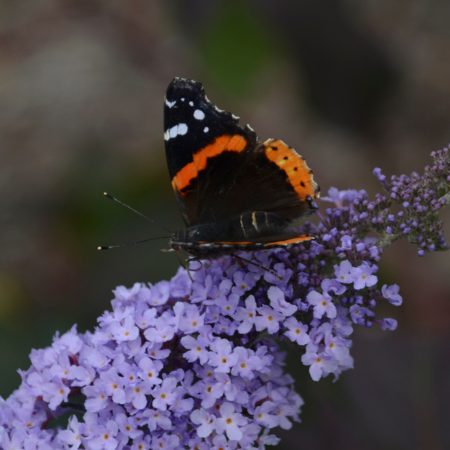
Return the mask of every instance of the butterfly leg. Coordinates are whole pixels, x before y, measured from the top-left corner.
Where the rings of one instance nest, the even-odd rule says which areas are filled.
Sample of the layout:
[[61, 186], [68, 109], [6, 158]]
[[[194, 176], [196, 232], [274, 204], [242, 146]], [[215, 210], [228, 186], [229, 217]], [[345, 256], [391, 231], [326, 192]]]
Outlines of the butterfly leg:
[[201, 262], [200, 261], [202, 260], [199, 258], [189, 258], [185, 259], [184, 264], [183, 261], [181, 259], [178, 251], [176, 251], [177, 257], [181, 266], [188, 272], [189, 277], [193, 283], [194, 280], [193, 280], [190, 272], [193, 271], [195, 272], [201, 269], [202, 267], [201, 263], [200, 266], [198, 269], [194, 269], [190, 268], [190, 262], [195, 261]]
[[187, 272], [191, 281], [193, 282], [193, 280], [191, 276], [189, 268], [189, 264], [187, 264], [189, 260], [190, 259], [186, 259], [184, 264], [182, 261], [179, 254], [179, 251], [176, 251], [177, 257], [180, 264]]
[[[202, 259], [195, 257], [191, 258], [188, 258], [184, 261], [186, 262], [188, 266], [188, 270], [190, 270], [194, 272], [201, 270], [202, 267], [201, 260]], [[190, 266], [190, 262], [194, 262], [196, 261], [200, 263], [200, 267], [197, 269], [191, 269]]]
[[283, 277], [271, 269], [270, 269], [252, 261], [241, 257], [233, 253], [231, 256], [246, 263], [253, 265], [260, 268], [261, 269], [265, 270], [270, 273], [277, 277], [279, 280], [283, 280]]

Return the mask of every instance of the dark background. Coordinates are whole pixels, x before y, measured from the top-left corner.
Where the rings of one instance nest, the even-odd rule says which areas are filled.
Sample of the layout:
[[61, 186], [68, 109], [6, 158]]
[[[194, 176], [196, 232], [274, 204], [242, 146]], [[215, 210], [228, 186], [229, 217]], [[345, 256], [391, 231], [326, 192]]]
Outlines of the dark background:
[[[183, 226], [171, 189], [164, 156], [162, 120], [164, 90], [175, 75], [202, 81], [210, 99], [222, 109], [230, 110], [255, 129], [263, 141], [270, 137], [283, 139], [306, 158], [325, 194], [330, 187], [364, 189], [372, 196], [380, 190], [371, 170], [380, 166], [387, 175], [422, 171], [431, 151], [445, 147], [450, 140], [450, 3], [446, 0], [239, 1], [67, 0], [0, 2], [0, 395], [7, 396], [21, 383], [16, 368], [28, 368], [30, 349], [48, 346], [56, 330], [64, 332], [77, 322], [79, 331], [92, 330], [98, 315], [108, 308], [115, 286], [171, 278], [178, 266], [176, 256], [158, 252], [168, 245], [163, 241], [98, 253], [95, 247], [166, 235], [166, 232], [102, 197], [105, 190], [173, 230]], [[400, 321], [396, 332], [358, 329], [354, 334], [355, 369], [345, 373], [336, 384], [328, 380], [313, 382], [296, 354], [290, 355], [290, 370], [295, 374], [297, 390], [305, 400], [301, 423], [285, 434], [279, 449], [450, 449], [449, 417], [450, 401], [449, 323], [450, 253], [435, 253], [419, 259], [415, 247], [401, 241], [386, 251], [379, 275], [382, 283], [399, 283], [405, 303], [399, 308], [387, 307], [383, 313]]]

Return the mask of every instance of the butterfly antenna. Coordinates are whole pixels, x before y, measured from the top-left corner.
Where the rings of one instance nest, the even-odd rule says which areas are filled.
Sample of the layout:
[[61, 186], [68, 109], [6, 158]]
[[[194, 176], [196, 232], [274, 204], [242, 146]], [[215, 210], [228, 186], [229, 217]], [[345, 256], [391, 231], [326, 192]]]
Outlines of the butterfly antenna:
[[106, 250], [114, 248], [125, 247], [134, 245], [147, 242], [150, 241], [162, 239], [168, 239], [171, 237], [169, 236], [167, 237], [159, 237], [146, 239], [129, 243], [113, 245], [109, 246], [100, 246], [96, 248], [99, 250]]
[[[112, 200], [124, 206], [145, 219], [159, 226], [169, 233], [173, 233], [172, 231], [166, 228], [157, 222], [151, 219], [133, 208], [114, 197], [109, 194], [106, 192], [104, 192], [104, 196], [111, 200]], [[146, 241], [141, 241], [144, 242]]]

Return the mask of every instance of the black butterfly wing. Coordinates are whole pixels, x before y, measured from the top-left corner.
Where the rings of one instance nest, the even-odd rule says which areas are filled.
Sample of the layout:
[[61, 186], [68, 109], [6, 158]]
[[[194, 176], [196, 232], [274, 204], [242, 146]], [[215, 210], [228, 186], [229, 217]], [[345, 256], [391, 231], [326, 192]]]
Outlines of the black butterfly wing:
[[186, 226], [197, 224], [201, 222], [203, 218], [208, 220], [208, 215], [204, 215], [203, 206], [205, 197], [216, 194], [208, 188], [213, 178], [205, 175], [209, 173], [217, 173], [220, 178], [219, 185], [224, 179], [215, 156], [225, 152], [242, 151], [248, 144], [251, 148], [256, 146], [257, 136], [249, 127], [242, 127], [238, 125], [238, 118], [228, 112], [220, 110], [207, 99], [202, 85], [197, 82], [181, 78], [175, 78], [170, 84], [166, 92], [164, 111], [164, 134], [166, 153], [166, 157], [173, 188], [179, 203]]

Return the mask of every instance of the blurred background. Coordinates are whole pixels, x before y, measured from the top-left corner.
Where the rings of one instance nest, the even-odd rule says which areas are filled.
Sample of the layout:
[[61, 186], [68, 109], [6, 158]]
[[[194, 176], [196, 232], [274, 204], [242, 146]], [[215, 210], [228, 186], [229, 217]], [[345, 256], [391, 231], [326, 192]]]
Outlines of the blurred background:
[[[163, 136], [163, 95], [174, 75], [201, 80], [211, 101], [241, 117], [242, 124], [250, 123], [262, 139], [281, 138], [306, 158], [325, 194], [330, 187], [364, 189], [372, 196], [381, 189], [372, 174], [373, 167], [381, 167], [386, 175], [419, 172], [431, 161], [428, 153], [448, 145], [450, 136], [450, 2], [444, 0], [320, 0], [177, 1], [131, 0], [23, 0], [0, 3], [0, 351], [1, 395], [8, 396], [21, 382], [16, 370], [29, 368], [29, 350], [48, 346], [57, 330], [64, 332], [77, 322], [79, 331], [93, 330], [98, 315], [108, 308], [115, 286], [169, 279], [179, 267], [176, 255], [159, 253], [167, 244], [164, 240], [100, 253], [95, 247], [166, 235], [165, 231], [102, 196], [105, 190], [172, 230], [183, 226], [167, 173]], [[379, 274], [383, 283], [399, 283], [405, 303], [399, 308], [389, 307], [382, 313], [399, 321], [397, 332], [357, 329], [354, 336], [355, 369], [345, 373], [336, 384], [327, 379], [314, 384], [296, 354], [289, 356], [289, 369], [295, 374], [297, 390], [305, 400], [301, 423], [283, 433], [279, 449], [450, 449], [450, 348], [450, 253], [436, 253], [417, 258], [416, 248], [403, 241], [386, 250]]]

